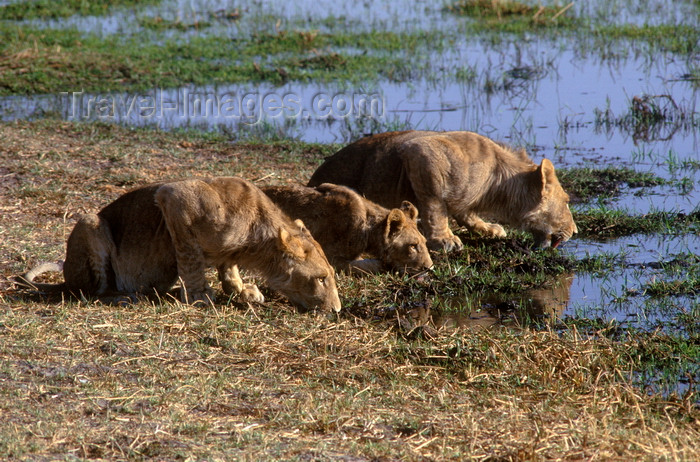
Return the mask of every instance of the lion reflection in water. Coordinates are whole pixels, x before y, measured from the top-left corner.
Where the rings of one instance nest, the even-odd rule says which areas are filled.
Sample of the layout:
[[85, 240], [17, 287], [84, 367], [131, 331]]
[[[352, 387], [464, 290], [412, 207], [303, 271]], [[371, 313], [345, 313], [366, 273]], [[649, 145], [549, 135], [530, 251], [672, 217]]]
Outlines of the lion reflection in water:
[[[413, 307], [405, 312], [399, 321], [403, 329], [410, 330], [419, 327], [441, 330], [453, 330], [465, 328], [488, 328], [513, 325], [519, 326], [534, 322], [552, 322], [562, 317], [570, 299], [570, 291], [574, 277], [574, 273], [564, 273], [557, 278], [550, 287], [530, 290], [517, 297], [506, 300], [496, 295], [481, 300], [481, 304], [484, 308], [477, 312], [445, 312], [432, 309], [425, 304]], [[462, 300], [454, 300], [455, 304], [464, 302]]]

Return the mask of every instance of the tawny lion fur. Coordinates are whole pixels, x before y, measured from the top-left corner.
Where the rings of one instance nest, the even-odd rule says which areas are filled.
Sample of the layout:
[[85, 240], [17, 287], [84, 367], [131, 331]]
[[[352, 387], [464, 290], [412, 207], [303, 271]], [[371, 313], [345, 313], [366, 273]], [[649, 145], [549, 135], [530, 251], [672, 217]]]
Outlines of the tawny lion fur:
[[490, 237], [504, 237], [506, 233], [502, 224], [532, 232], [538, 246], [557, 246], [578, 231], [568, 206], [569, 198], [560, 185], [553, 164], [545, 158], [537, 167], [524, 150], [514, 151], [486, 137], [470, 132], [403, 131], [378, 134], [363, 138], [345, 147], [326, 160], [311, 177], [308, 186], [314, 186], [328, 182], [349, 186], [369, 199], [386, 207], [395, 207], [406, 199], [415, 204], [421, 216], [421, 228], [431, 249], [461, 249], [461, 240], [453, 234], [448, 225], [448, 220], [451, 216], [462, 226]]
[[[417, 225], [418, 211], [410, 202], [404, 201], [399, 208], [388, 209], [366, 199], [347, 187], [333, 184], [322, 184], [315, 188], [300, 186], [270, 186], [261, 188], [289, 217], [301, 219], [321, 246], [332, 265], [339, 271], [379, 272], [385, 270], [395, 270], [417, 273], [430, 268], [433, 264], [426, 246], [426, 239], [419, 231]], [[360, 259], [365, 254], [379, 259]]]
[[205, 271], [209, 265], [217, 268], [223, 291], [228, 294], [239, 292], [244, 299], [262, 302], [262, 296], [254, 285], [244, 285], [238, 270], [238, 265], [260, 275], [271, 289], [280, 291], [294, 304], [307, 309], [315, 307], [337, 311], [341, 308], [333, 270], [319, 245], [300, 221], [294, 222], [276, 207], [269, 198], [251, 183], [239, 178], [214, 178], [210, 179], [192, 179], [148, 185], [126, 193], [97, 213], [83, 216], [75, 226], [67, 242], [67, 252], [63, 270], [65, 282], [61, 284], [33, 284], [32, 280], [41, 270], [51, 269], [51, 265], [28, 272], [19, 282], [46, 291], [61, 291], [105, 298], [122, 294], [129, 296], [168, 292], [179, 279], [183, 284], [182, 301], [211, 303], [215, 295], [206, 280]]

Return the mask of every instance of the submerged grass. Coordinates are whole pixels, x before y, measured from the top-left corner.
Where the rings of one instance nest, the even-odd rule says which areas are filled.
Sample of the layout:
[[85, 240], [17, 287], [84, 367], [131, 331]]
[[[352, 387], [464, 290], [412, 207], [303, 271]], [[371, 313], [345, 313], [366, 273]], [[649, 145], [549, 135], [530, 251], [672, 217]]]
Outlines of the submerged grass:
[[238, 8], [233, 9], [221, 9], [205, 15], [197, 15], [190, 21], [184, 21], [179, 18], [172, 20], [166, 19], [160, 16], [141, 16], [138, 20], [140, 26], [144, 28], [157, 31], [170, 30], [176, 30], [182, 32], [194, 29], [195, 30], [206, 29], [216, 22], [225, 22], [227, 23], [240, 20], [242, 15]]
[[582, 258], [576, 262], [576, 268], [577, 272], [593, 274], [599, 276], [603, 276], [621, 268], [626, 264], [624, 256], [614, 253], [598, 253], [594, 255]]
[[605, 26], [601, 25], [593, 27], [591, 31], [598, 41], [624, 40], [637, 41], [642, 40], [650, 44], [655, 48], [683, 55], [692, 55], [697, 53], [700, 40], [700, 28], [687, 25], [671, 24], [651, 25], [647, 24], [643, 25], [627, 24], [623, 25], [613, 25]]
[[697, 51], [700, 40], [700, 28], [682, 24], [638, 25], [634, 24], [612, 25], [601, 24], [589, 18], [574, 16], [571, 12], [572, 2], [559, 6], [535, 6], [520, 2], [508, 0], [461, 0], [447, 6], [444, 10], [475, 19], [466, 30], [472, 31], [522, 34], [535, 32], [552, 33], [570, 33], [579, 35], [579, 39], [586, 41], [592, 39], [594, 44], [593, 49], [607, 50], [612, 42], [627, 41], [631, 43], [647, 43], [654, 49], [692, 56]]
[[[691, 460], [700, 449], [697, 370], [688, 365], [698, 356], [696, 339], [609, 329], [604, 323], [584, 331], [574, 325], [561, 330], [522, 328], [528, 323], [510, 322], [511, 328], [459, 328], [437, 323], [440, 300], [488, 289], [547, 300], [543, 290], [572, 269], [574, 262], [556, 251], [530, 251], [528, 237], [517, 233], [507, 240], [483, 240], [461, 233], [467, 251], [454, 255], [436, 254], [434, 273], [420, 280], [392, 274], [358, 278], [338, 277], [344, 309], [339, 318], [297, 313], [281, 297], [268, 292], [265, 306], [246, 307], [224, 301], [207, 310], [166, 301], [122, 307], [32, 296], [12, 290], [7, 279], [39, 261], [62, 259], [66, 236], [80, 211], [94, 211], [136, 184], [191, 175], [238, 175], [261, 182], [301, 183], [337, 147], [284, 141], [231, 143], [225, 133], [169, 132], [46, 120], [0, 124], [0, 240], [0, 410], [6, 423], [0, 427], [0, 459], [98, 458], [107, 459], [266, 459], [429, 460], [648, 459], [661, 458]], [[519, 307], [476, 300], [475, 311], [492, 311], [503, 320]], [[697, 265], [696, 259], [678, 257], [678, 265]]]
[[647, 283], [644, 289], [644, 293], [653, 297], [668, 296], [696, 295], [700, 294], [700, 278], [693, 275], [691, 277], [679, 280], [663, 281], [655, 281]]

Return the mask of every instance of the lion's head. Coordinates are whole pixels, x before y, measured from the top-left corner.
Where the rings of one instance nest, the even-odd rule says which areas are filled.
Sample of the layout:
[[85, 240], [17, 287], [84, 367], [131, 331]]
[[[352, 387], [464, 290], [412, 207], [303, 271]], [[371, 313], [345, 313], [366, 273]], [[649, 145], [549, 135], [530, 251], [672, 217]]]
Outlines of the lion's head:
[[277, 244], [283, 255], [283, 261], [280, 276], [267, 280], [271, 287], [285, 294], [292, 303], [304, 309], [321, 308], [325, 310], [339, 312], [341, 305], [336, 285], [334, 270], [328, 261], [320, 245], [313, 238], [301, 220], [296, 220], [294, 224], [296, 229], [289, 230], [283, 227], [279, 229]]
[[569, 197], [560, 184], [557, 178], [553, 164], [548, 159], [543, 159], [540, 166], [530, 175], [530, 190], [539, 192], [539, 200], [534, 208], [526, 214], [520, 227], [533, 233], [536, 245], [540, 247], [555, 247], [568, 240], [578, 231], [569, 207]]
[[415, 273], [431, 268], [433, 263], [426, 245], [426, 239], [420, 232], [417, 225], [418, 211], [414, 205], [407, 201], [403, 201], [400, 208], [391, 210], [384, 223], [383, 248], [381, 259], [383, 264], [397, 270]]

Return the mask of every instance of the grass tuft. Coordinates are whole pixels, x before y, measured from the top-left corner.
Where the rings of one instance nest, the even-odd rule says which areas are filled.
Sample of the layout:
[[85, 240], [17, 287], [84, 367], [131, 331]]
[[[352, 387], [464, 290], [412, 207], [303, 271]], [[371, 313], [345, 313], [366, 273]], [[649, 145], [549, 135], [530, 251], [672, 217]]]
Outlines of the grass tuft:
[[689, 130], [697, 129], [700, 123], [693, 108], [680, 105], [669, 95], [646, 95], [634, 96], [630, 102], [629, 111], [616, 117], [610, 109], [603, 110], [595, 109], [595, 128], [604, 128], [608, 130], [612, 127], [620, 128], [632, 134], [635, 140], [649, 141], [670, 139], [677, 132], [684, 129]]
[[576, 24], [575, 19], [566, 13], [573, 6], [573, 2], [563, 7], [533, 6], [520, 2], [509, 0], [460, 0], [447, 6], [446, 10], [455, 14], [466, 16], [481, 20], [485, 20], [489, 26], [500, 26], [507, 25], [511, 27], [570, 27]]

